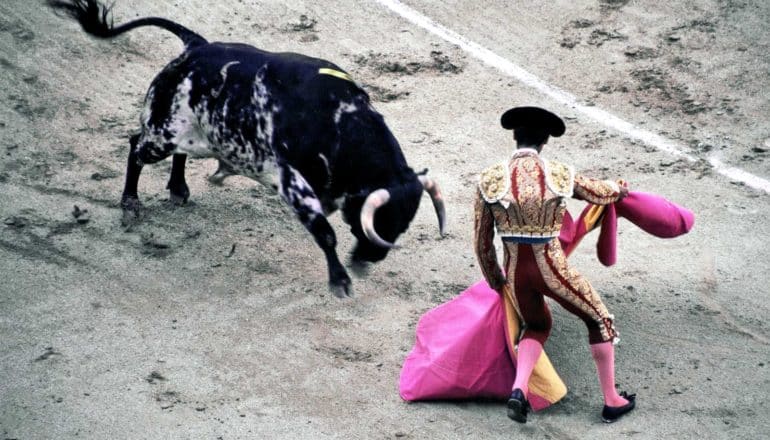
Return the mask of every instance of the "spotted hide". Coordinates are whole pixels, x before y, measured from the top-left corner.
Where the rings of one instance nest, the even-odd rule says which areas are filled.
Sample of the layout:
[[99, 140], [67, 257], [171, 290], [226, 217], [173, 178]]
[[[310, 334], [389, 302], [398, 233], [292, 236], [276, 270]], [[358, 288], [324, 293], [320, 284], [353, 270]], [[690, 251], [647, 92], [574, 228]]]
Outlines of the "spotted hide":
[[138, 180], [143, 166], [173, 156], [171, 173], [167, 188], [174, 203], [185, 203], [190, 195], [183, 173], [187, 156], [216, 158], [220, 166], [209, 180], [220, 185], [228, 175], [243, 175], [275, 188], [314, 238], [327, 259], [330, 287], [337, 296], [351, 296], [351, 280], [336, 253], [336, 236], [325, 216], [340, 208], [357, 241], [351, 255], [354, 263], [376, 262], [384, 258], [399, 235], [405, 231], [417, 211], [423, 190], [431, 195], [443, 233], [444, 211], [437, 185], [422, 173], [418, 175], [407, 164], [399, 145], [379, 113], [371, 106], [368, 95], [338, 66], [327, 61], [294, 53], [272, 53], [241, 43], [212, 43], [177, 23], [158, 17], [141, 18], [115, 27], [109, 17], [109, 9], [95, 0], [48, 0], [53, 8], [77, 20], [86, 32], [99, 38], [112, 38], [139, 26], [158, 26], [177, 35], [185, 45], [185, 50], [156, 76], [147, 92], [139, 133], [131, 137], [122, 205], [125, 219], [136, 219], [141, 208], [137, 192]]

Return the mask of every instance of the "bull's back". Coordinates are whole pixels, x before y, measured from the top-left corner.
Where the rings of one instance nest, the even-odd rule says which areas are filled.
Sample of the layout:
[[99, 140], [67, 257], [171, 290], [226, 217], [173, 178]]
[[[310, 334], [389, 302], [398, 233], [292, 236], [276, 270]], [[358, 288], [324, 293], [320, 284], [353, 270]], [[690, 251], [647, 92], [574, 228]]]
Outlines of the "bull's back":
[[165, 89], [173, 88], [185, 78], [191, 78], [194, 91], [191, 96], [191, 103], [194, 107], [202, 100], [222, 102], [226, 99], [232, 100], [244, 95], [251, 95], [260, 88], [264, 87], [272, 102], [284, 106], [295, 103], [310, 106], [322, 105], [331, 98], [336, 99], [362, 92], [354, 83], [337, 78], [319, 75], [319, 69], [329, 69], [341, 71], [340, 67], [328, 61], [295, 53], [275, 53], [261, 50], [249, 45], [237, 43], [212, 43], [192, 48], [167, 65], [154, 81], [154, 86], [161, 86]]
[[284, 134], [299, 133], [317, 136], [313, 131], [327, 130], [341, 101], [352, 101], [356, 96], [367, 95], [355, 83], [336, 77], [320, 74], [321, 69], [341, 70], [338, 66], [325, 60], [294, 53], [274, 53], [261, 50], [249, 45], [234, 43], [209, 43], [187, 51], [167, 65], [153, 81], [149, 125], [158, 127], [167, 122], [179, 103], [181, 88], [186, 95], [182, 97], [199, 116], [214, 119], [206, 122], [215, 125], [226, 124], [244, 138], [270, 142], [275, 137], [265, 131], [276, 131]]
[[337, 76], [323, 74], [321, 69], [342, 70], [329, 61], [294, 53], [271, 53], [248, 45], [235, 43], [211, 43], [192, 48], [168, 64], [153, 80], [146, 107], [145, 130], [154, 134], [155, 139], [183, 140], [172, 147], [168, 142], [165, 149], [174, 148], [175, 153], [218, 158], [236, 173], [257, 178], [266, 162], [278, 157], [292, 164], [316, 187], [328, 181], [326, 158], [333, 157], [333, 151], [339, 143], [335, 117], [342, 103], [358, 101], [368, 103], [368, 95], [353, 82]]

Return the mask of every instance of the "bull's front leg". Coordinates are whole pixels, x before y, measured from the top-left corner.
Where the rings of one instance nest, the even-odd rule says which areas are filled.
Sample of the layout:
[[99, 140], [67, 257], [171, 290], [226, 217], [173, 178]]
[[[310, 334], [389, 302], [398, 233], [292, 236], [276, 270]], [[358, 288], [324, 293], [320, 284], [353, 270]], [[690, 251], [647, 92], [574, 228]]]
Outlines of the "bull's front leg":
[[329, 287], [334, 295], [341, 298], [353, 296], [351, 280], [338, 258], [335, 248], [337, 243], [335, 233], [324, 215], [321, 202], [309, 184], [299, 172], [288, 164], [279, 164], [278, 168], [279, 176], [279, 191], [284, 200], [289, 204], [301, 222], [313, 236], [326, 257], [329, 274]]

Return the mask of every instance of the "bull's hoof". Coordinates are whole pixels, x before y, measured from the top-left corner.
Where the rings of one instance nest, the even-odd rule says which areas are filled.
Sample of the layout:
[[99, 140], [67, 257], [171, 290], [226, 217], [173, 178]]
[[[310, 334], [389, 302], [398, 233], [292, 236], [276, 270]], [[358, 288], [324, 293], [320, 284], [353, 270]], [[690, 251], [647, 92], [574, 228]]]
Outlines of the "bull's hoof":
[[137, 197], [124, 196], [121, 201], [121, 206], [123, 214], [121, 222], [123, 226], [131, 226], [139, 222], [141, 218], [141, 214], [143, 206]]
[[220, 161], [218, 165], [218, 168], [214, 174], [208, 177], [208, 181], [213, 184], [219, 186], [223, 185], [224, 180], [229, 176], [233, 175], [233, 173], [229, 167], [225, 165]]
[[175, 206], [180, 206], [184, 205], [188, 201], [190, 194], [189, 188], [185, 183], [176, 187], [166, 187], [169, 189], [170, 193], [169, 199], [171, 204]]
[[340, 298], [348, 298], [354, 296], [351, 279], [347, 278], [336, 281], [330, 281], [329, 286], [330, 291], [335, 297]]
[[189, 192], [185, 193], [187, 194], [180, 194], [170, 193], [169, 200], [172, 205], [177, 206], [181, 206], [186, 204], [189, 198]]
[[208, 181], [212, 184], [218, 186], [222, 186], [224, 182], [225, 178], [229, 176], [229, 174], [226, 174], [218, 172], [208, 177]]

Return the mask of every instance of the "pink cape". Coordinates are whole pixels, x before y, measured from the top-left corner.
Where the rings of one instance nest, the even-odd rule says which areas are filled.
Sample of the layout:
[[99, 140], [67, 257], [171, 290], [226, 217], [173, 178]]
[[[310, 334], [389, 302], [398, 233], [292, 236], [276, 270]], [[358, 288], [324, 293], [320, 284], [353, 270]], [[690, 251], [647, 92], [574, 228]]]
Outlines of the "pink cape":
[[606, 266], [611, 266], [616, 263], [617, 233], [617, 217], [623, 217], [651, 235], [662, 238], [673, 238], [686, 233], [691, 229], [694, 223], [694, 214], [689, 210], [673, 203], [658, 195], [642, 192], [632, 191], [622, 200], [611, 205], [599, 206], [589, 204], [581, 213], [577, 221], [573, 221], [570, 215], [566, 213], [559, 238], [562, 244], [565, 254], [570, 255], [586, 234], [598, 226], [601, 227], [597, 244], [597, 258]]
[[[508, 399], [515, 374], [515, 356], [508, 344], [504, 303], [498, 293], [483, 280], [471, 286], [455, 298], [425, 313], [417, 324], [415, 345], [407, 357], [402, 368], [399, 385], [400, 396], [407, 401], [425, 400], [482, 398]], [[622, 216], [652, 235], [669, 238], [684, 234], [690, 230], [694, 222], [693, 213], [657, 195], [631, 191], [622, 201], [605, 207], [587, 206], [575, 222], [566, 212], [560, 237], [565, 253], [569, 255], [585, 235], [600, 224], [602, 228], [597, 247], [599, 258], [606, 265], [614, 264], [616, 257], [617, 215]], [[534, 410], [542, 409], [553, 403], [531, 392], [528, 397]]]
[[433, 309], [422, 316], [417, 326], [416, 342], [404, 365], [400, 382], [401, 397], [408, 401], [430, 399], [459, 399], [471, 397], [488, 398], [498, 398], [509, 395], [514, 372], [507, 346], [504, 328], [505, 312], [498, 293], [482, 279], [454, 299]]

